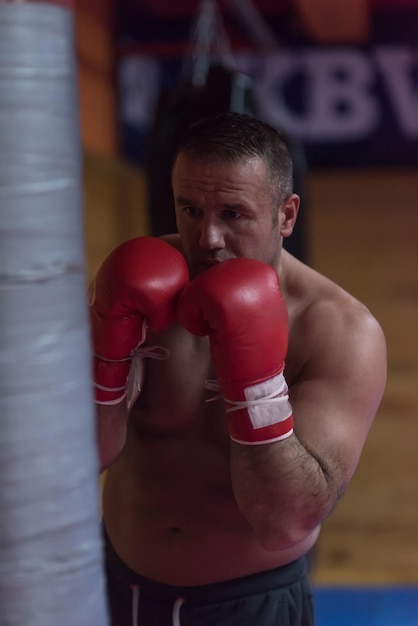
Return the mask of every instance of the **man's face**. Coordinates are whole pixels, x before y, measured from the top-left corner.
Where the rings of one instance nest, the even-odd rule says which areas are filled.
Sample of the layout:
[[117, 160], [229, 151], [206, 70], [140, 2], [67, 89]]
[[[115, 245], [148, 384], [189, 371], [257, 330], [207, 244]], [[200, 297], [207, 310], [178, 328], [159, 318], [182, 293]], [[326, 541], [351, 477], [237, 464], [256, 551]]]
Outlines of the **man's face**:
[[194, 159], [184, 154], [180, 154], [175, 163], [172, 180], [178, 230], [192, 277], [207, 269], [212, 265], [236, 257], [248, 257], [258, 259], [276, 267], [279, 259], [282, 239], [280, 235], [280, 218], [274, 227], [272, 213], [276, 200], [272, 197], [265, 165], [261, 159], [255, 158], [233, 163], [212, 160], [208, 161]]

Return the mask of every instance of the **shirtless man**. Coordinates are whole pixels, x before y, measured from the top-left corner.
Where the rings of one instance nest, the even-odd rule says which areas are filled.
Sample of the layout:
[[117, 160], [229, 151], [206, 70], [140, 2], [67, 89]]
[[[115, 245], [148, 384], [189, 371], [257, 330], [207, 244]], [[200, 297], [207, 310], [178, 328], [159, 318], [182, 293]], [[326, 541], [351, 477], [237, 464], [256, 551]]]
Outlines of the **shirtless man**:
[[183, 139], [173, 167], [172, 179], [179, 233], [162, 239], [144, 237], [131, 240], [114, 250], [99, 270], [91, 303], [100, 452], [103, 468], [108, 468], [103, 495], [103, 517], [112, 626], [234, 626], [310, 626], [314, 621], [305, 557], [318, 537], [320, 526], [344, 492], [354, 472], [386, 384], [386, 350], [382, 329], [367, 309], [344, 290], [282, 250], [283, 238], [291, 235], [299, 207], [299, 197], [292, 192], [292, 165], [280, 135], [266, 123], [245, 115], [229, 113], [195, 124]]

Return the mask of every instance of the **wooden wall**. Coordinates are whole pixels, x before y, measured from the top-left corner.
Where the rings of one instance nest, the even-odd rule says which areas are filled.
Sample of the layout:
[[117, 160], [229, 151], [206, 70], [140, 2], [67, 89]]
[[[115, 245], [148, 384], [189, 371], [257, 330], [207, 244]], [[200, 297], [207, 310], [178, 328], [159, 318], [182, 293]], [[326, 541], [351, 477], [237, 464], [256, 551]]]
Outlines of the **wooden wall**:
[[117, 123], [117, 100], [114, 34], [114, 0], [77, 0], [75, 17], [76, 50], [77, 54], [81, 133], [83, 149], [83, 163], [84, 213], [85, 217], [88, 278], [92, 276], [100, 263], [112, 248], [124, 239], [149, 233], [145, 178], [141, 170], [130, 165], [120, 158]]
[[317, 548], [315, 580], [321, 583], [368, 584], [373, 583], [418, 583], [418, 456], [417, 452], [418, 432], [418, 175], [417, 169], [313, 173], [310, 178], [311, 205], [309, 215], [309, 233], [313, 265], [362, 300], [379, 320], [385, 333], [388, 347], [388, 381], [384, 398], [368, 439], [357, 471], [347, 492], [325, 524]]
[[78, 66], [80, 102], [81, 128], [83, 145], [86, 150], [106, 154], [116, 154], [118, 150], [117, 127], [116, 121], [117, 107], [114, 36], [113, 25], [113, 0], [76, 0], [75, 22], [76, 36], [76, 46]]
[[123, 241], [136, 236], [145, 235], [149, 233], [146, 191], [146, 182], [144, 174], [136, 168], [125, 163], [114, 157], [86, 152], [84, 156], [84, 207], [87, 265], [87, 272], [90, 279], [111, 249]]

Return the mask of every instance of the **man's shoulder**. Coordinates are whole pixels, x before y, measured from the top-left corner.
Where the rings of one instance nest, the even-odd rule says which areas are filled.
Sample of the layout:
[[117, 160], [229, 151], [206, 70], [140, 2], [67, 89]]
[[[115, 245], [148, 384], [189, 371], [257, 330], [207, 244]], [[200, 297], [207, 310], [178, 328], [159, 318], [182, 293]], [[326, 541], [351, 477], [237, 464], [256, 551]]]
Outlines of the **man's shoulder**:
[[339, 285], [315, 270], [299, 262], [291, 262], [292, 270], [292, 277], [291, 282], [287, 284], [289, 310], [292, 334], [295, 339], [297, 345], [304, 346], [309, 355], [317, 355], [319, 350], [324, 361], [326, 354], [333, 355], [337, 354], [354, 355], [362, 352], [367, 344], [371, 351], [383, 352], [385, 341], [382, 329], [378, 321], [366, 305]]
[[369, 333], [380, 325], [372, 313], [365, 304], [336, 284], [332, 284], [332, 286], [321, 293], [320, 290], [306, 307], [304, 313], [304, 320], [319, 331], [323, 329], [329, 333], [350, 333], [352, 342], [356, 334]]
[[339, 319], [345, 318], [356, 317], [362, 318], [372, 316], [364, 303], [351, 294], [340, 285], [311, 267], [288, 255], [286, 263], [286, 269], [285, 292], [290, 309], [295, 311], [295, 316], [307, 315], [312, 316], [321, 316], [325, 313], [336, 315]]

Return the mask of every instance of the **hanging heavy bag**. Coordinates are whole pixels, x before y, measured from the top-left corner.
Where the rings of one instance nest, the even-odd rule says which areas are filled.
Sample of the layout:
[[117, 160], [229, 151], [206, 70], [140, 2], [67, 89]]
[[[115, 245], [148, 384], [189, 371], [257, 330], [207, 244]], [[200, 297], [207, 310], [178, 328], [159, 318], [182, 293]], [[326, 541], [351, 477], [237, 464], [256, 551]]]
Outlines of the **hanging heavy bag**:
[[[171, 167], [177, 149], [178, 141], [184, 129], [193, 121], [213, 114], [229, 111], [258, 115], [256, 99], [251, 78], [235, 68], [235, 62], [217, 5], [213, 0], [203, 0], [193, 29], [188, 51], [184, 58], [178, 83], [174, 90], [161, 93], [157, 106], [153, 126], [149, 135], [146, 164], [148, 187], [148, 199], [151, 234], [157, 236], [176, 231], [175, 212], [171, 186]], [[299, 142], [285, 136], [294, 162], [294, 189], [303, 199], [305, 195], [304, 184], [306, 169], [306, 162], [303, 147]], [[306, 244], [305, 221], [299, 217], [292, 236], [285, 241], [285, 247], [301, 260], [306, 261], [307, 253]]]
[[148, 140], [146, 167], [148, 183], [148, 198], [151, 233], [156, 236], [176, 231], [174, 205], [171, 188], [171, 166], [176, 152], [178, 140], [186, 126], [197, 119], [225, 111], [245, 112], [256, 115], [255, 101], [250, 77], [236, 70], [229, 44], [216, 3], [211, 0], [202, 0], [193, 29], [188, 50], [183, 61], [177, 86], [173, 91], [161, 92], [157, 106], [154, 121]]
[[217, 64], [209, 69], [206, 84], [201, 87], [194, 86], [190, 83], [181, 85], [167, 97], [162, 97], [156, 115], [154, 129], [150, 132], [147, 165], [149, 211], [152, 234], [156, 236], [176, 231], [174, 207], [171, 188], [171, 167], [182, 131], [188, 124], [200, 118], [226, 111], [245, 112], [255, 114], [255, 108], [250, 79], [244, 75]]

